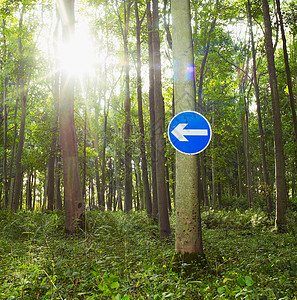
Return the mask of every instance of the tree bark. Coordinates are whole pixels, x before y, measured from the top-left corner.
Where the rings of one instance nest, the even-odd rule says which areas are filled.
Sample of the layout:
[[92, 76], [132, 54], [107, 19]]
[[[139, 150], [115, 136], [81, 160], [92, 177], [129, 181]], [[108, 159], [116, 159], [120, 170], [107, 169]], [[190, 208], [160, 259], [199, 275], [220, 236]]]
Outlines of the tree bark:
[[[62, 84], [59, 115], [61, 144], [63, 161], [64, 188], [65, 206], [65, 213], [66, 217], [65, 222], [65, 228], [68, 233], [73, 233], [77, 225], [83, 226], [84, 209], [84, 205], [82, 197], [81, 185], [79, 171], [77, 142], [75, 125], [74, 120], [74, 78], [70, 71], [65, 69], [63, 73], [61, 82]], [[63, 42], [66, 44], [70, 42], [74, 35], [74, 25], [75, 21], [74, 16], [74, 0], [61, 0], [59, 3], [60, 14], [62, 22], [63, 34]]]
[[153, 58], [153, 34], [151, 8], [151, 0], [146, 0], [147, 10], [147, 21], [148, 37], [149, 59], [149, 104], [150, 118], [151, 138], [150, 143], [151, 141], [151, 158], [152, 188], [152, 218], [156, 221], [158, 214], [158, 205], [157, 190], [156, 167], [156, 147], [155, 124], [155, 115], [154, 92], [154, 68], [153, 63], [154, 65]]
[[[58, 114], [59, 106], [58, 108], [59, 98], [59, 93], [60, 75], [57, 59], [55, 65], [55, 69], [53, 87], [53, 98], [54, 104], [53, 106], [54, 112], [52, 130], [52, 138], [49, 158], [48, 165], [48, 191], [47, 189], [48, 195], [48, 210], [53, 210], [55, 202], [55, 166], [57, 147], [58, 120]], [[54, 50], [55, 56], [58, 57], [58, 51], [57, 47], [58, 37], [58, 27], [60, 22], [60, 18], [58, 14], [57, 19], [56, 27], [55, 29], [53, 38]]]
[[125, 148], [125, 184], [124, 207], [124, 211], [129, 213], [132, 209], [132, 158], [131, 135], [131, 109], [130, 86], [130, 67], [129, 60], [128, 37], [128, 33], [130, 17], [131, 0], [124, 0], [124, 26], [122, 23], [121, 17], [119, 14], [119, 19], [121, 23], [121, 28], [124, 45], [125, 74], [125, 100], [124, 104], [125, 114], [125, 128], [124, 132]]
[[264, 190], [266, 197], [266, 202], [267, 212], [268, 216], [271, 216], [272, 210], [271, 188], [270, 185], [269, 174], [267, 166], [266, 154], [265, 147], [264, 134], [262, 120], [260, 100], [260, 94], [259, 87], [257, 79], [256, 54], [254, 43], [253, 27], [252, 20], [251, 9], [251, 5], [250, 0], [248, 0], [248, 17], [250, 30], [251, 44], [252, 55], [253, 63], [253, 80], [255, 92], [257, 108], [258, 127], [259, 131], [260, 141], [260, 148], [264, 178]]
[[271, 98], [273, 117], [274, 144], [275, 164], [275, 172], [276, 194], [276, 227], [278, 231], [286, 231], [286, 220], [287, 198], [287, 191], [285, 175], [285, 164], [283, 148], [282, 127], [279, 98], [276, 74], [274, 58], [274, 51], [272, 41], [272, 33], [271, 22], [269, 12], [269, 7], [268, 0], [262, 0], [262, 7], [264, 20], [265, 30], [265, 43], [267, 60], [268, 66], [269, 80], [271, 92]]
[[[183, 254], [190, 254], [194, 253], [203, 256], [202, 235], [201, 225], [200, 206], [198, 195], [198, 179], [197, 156], [193, 155], [189, 156], [176, 152], [176, 237], [175, 252]], [[173, 26], [172, 30], [173, 42], [173, 57], [175, 65], [178, 61], [178, 66], [174, 70], [174, 93], [176, 113], [188, 110], [195, 110], [195, 89], [194, 74], [187, 74], [187, 69], [194, 69], [192, 68], [187, 68], [190, 64], [192, 67], [194, 62], [193, 55], [192, 35], [191, 28], [190, 0], [172, 0], [172, 20]], [[191, 78], [191, 80], [186, 80], [186, 78]]]
[[137, 41], [137, 91], [138, 113], [138, 117], [140, 136], [140, 142], [141, 162], [141, 166], [143, 182], [144, 193], [145, 199], [145, 206], [148, 216], [152, 217], [152, 210], [151, 195], [148, 178], [147, 163], [146, 154], [145, 139], [144, 124], [143, 119], [142, 96], [142, 89], [141, 66], [141, 35], [140, 37], [141, 29], [141, 22], [139, 18], [138, 7], [138, 1], [135, 1], [135, 7], [136, 25], [137, 35], [136, 33]]
[[[12, 210], [15, 211], [19, 208], [19, 204], [22, 190], [22, 161], [21, 163], [25, 136], [26, 107], [27, 94], [25, 91], [24, 69], [23, 52], [23, 47], [22, 43], [21, 34], [19, 34], [18, 39], [18, 49], [20, 57], [20, 72], [21, 76], [18, 81], [19, 83], [19, 90], [21, 105], [21, 123], [19, 135], [19, 139], [17, 151], [16, 156], [16, 172], [14, 185], [14, 189], [11, 206]], [[19, 22], [19, 30], [22, 31], [23, 21], [23, 16], [25, 8], [25, 4], [23, 6]]]
[[162, 94], [161, 79], [161, 70], [160, 47], [159, 24], [158, 0], [153, 0], [153, 44], [154, 76], [154, 93], [155, 115], [155, 124], [156, 146], [156, 163], [158, 167], [156, 171], [158, 205], [159, 215], [160, 237], [163, 239], [170, 235], [170, 228], [168, 212], [166, 185], [165, 161], [165, 140], [164, 136], [165, 128], [165, 119], [164, 102]]

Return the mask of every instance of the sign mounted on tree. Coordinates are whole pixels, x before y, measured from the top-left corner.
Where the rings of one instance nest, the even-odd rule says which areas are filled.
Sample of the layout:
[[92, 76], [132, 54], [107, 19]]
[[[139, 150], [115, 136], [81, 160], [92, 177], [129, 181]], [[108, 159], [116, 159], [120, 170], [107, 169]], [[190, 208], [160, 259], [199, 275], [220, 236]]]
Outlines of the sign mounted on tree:
[[204, 116], [197, 112], [193, 111], [186, 111], [180, 113], [173, 117], [169, 124], [168, 129], [168, 136], [171, 143], [174, 148], [180, 152], [192, 155], [197, 154], [201, 152], [206, 149], [209, 144], [211, 139], [212, 133], [210, 125], [208, 121]]

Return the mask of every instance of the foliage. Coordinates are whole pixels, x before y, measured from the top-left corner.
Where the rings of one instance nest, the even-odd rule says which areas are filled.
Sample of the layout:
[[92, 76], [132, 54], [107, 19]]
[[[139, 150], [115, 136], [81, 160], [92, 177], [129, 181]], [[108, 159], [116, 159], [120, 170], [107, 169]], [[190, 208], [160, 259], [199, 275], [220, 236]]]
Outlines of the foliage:
[[[126, 215], [121, 212], [106, 212], [94, 211], [88, 212], [86, 220], [88, 229], [73, 236], [66, 236], [63, 228], [64, 214], [55, 212], [20, 212], [13, 214], [7, 211], [1, 211], [0, 234], [0, 299], [7, 299], [168, 299], [292, 299], [296, 298], [297, 255], [297, 244], [294, 236], [290, 234], [278, 234], [268, 230], [270, 227], [262, 213], [249, 211], [242, 213], [238, 211], [230, 212], [206, 212], [202, 214], [203, 224], [211, 228], [204, 229], [204, 244], [207, 266], [194, 269], [193, 273], [189, 275], [182, 271], [177, 274], [174, 270], [173, 256], [174, 257], [173, 241], [161, 242], [158, 236], [158, 227], [149, 220], [144, 212], [136, 212]], [[238, 224], [231, 222], [236, 217]]]

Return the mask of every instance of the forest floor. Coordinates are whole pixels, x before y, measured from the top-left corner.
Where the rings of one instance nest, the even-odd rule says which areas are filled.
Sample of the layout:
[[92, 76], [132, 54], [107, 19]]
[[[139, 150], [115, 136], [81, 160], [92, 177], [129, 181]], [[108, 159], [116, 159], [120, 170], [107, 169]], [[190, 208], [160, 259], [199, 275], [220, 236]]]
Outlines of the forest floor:
[[[87, 230], [68, 237], [64, 231], [64, 214], [55, 212], [19, 212], [15, 214], [5, 211], [0, 211], [0, 299], [168, 299], [297, 299], [297, 213], [290, 213], [289, 233], [278, 234], [272, 230], [273, 225], [262, 212], [250, 211], [242, 212], [236, 211], [202, 212], [204, 250], [207, 263], [203, 266], [191, 266], [183, 264], [178, 272], [174, 262], [174, 234], [171, 240], [161, 242], [158, 236], [158, 226], [146, 218], [145, 212], [136, 212], [126, 215], [121, 212], [102, 212], [94, 211], [86, 213]], [[175, 220], [173, 215], [171, 222], [173, 232]]]

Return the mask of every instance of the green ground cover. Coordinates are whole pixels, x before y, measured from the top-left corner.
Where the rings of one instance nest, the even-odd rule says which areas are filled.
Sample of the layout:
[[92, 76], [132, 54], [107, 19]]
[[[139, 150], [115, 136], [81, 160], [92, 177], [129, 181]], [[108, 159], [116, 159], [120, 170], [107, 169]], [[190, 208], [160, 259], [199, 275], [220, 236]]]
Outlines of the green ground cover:
[[[159, 239], [157, 225], [147, 220], [145, 212], [137, 212], [127, 215], [120, 212], [88, 212], [86, 220], [87, 229], [72, 236], [66, 236], [63, 229], [64, 217], [62, 213], [38, 212], [20, 212], [16, 214], [0, 211], [0, 299], [168, 299], [297, 299], [297, 261], [296, 214], [291, 213], [288, 234], [278, 234], [271, 230], [274, 226], [262, 213], [250, 211], [242, 212], [237, 211], [225, 212], [204, 212], [202, 216], [203, 222], [203, 234], [206, 262], [204, 266], [182, 264], [178, 272], [174, 262], [174, 239], [163, 242]], [[174, 216], [171, 221], [174, 230]]]

